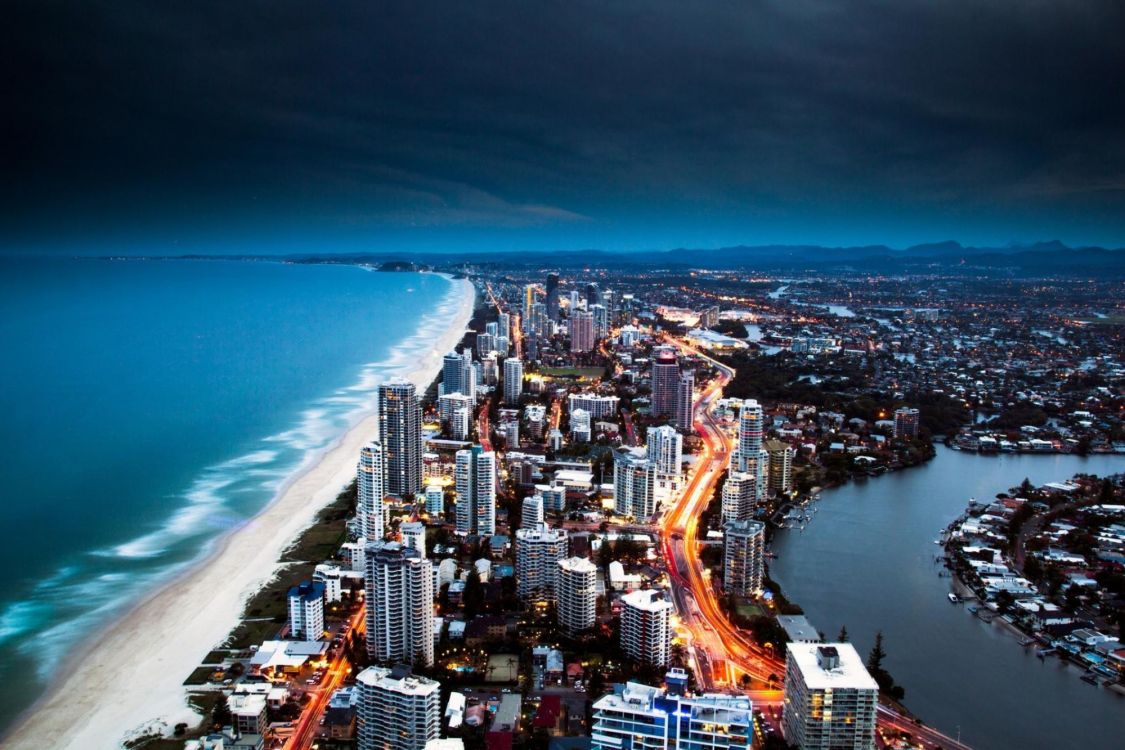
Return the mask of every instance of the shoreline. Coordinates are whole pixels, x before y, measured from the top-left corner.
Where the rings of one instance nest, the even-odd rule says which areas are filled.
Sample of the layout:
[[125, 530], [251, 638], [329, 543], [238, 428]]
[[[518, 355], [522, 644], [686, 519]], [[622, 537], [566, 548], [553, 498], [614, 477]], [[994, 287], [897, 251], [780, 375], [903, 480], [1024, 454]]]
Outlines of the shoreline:
[[[354, 477], [356, 457], [362, 444], [377, 434], [377, 412], [365, 412], [317, 458], [287, 479], [272, 501], [242, 525], [217, 539], [208, 554], [153, 590], [105, 628], [85, 650], [78, 649], [61, 664], [55, 681], [0, 741], [3, 748], [80, 748], [118, 746], [128, 739], [157, 730], [169, 732], [177, 722], [197, 723], [200, 718], [189, 706], [184, 680], [198, 664], [200, 657], [225, 640], [242, 615], [246, 601], [277, 573], [282, 554]], [[421, 396], [440, 371], [443, 356], [461, 342], [474, 310], [477, 292], [469, 280], [441, 274], [462, 290], [453, 320], [402, 376], [413, 382]]]

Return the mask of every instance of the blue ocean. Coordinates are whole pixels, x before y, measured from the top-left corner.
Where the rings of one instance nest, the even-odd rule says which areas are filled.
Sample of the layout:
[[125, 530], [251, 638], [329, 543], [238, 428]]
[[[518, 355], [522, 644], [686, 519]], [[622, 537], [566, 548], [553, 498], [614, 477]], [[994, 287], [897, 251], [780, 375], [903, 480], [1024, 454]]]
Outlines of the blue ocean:
[[0, 259], [0, 516], [7, 540], [0, 548], [0, 566], [7, 584], [0, 590], [0, 732], [43, 692], [65, 656], [82, 647], [141, 596], [201, 556], [222, 533], [246, 521], [271, 500], [283, 482], [373, 407], [376, 385], [410, 363], [451, 320], [459, 301], [453, 283], [439, 275], [375, 272], [352, 266], [244, 261], [54, 259]]

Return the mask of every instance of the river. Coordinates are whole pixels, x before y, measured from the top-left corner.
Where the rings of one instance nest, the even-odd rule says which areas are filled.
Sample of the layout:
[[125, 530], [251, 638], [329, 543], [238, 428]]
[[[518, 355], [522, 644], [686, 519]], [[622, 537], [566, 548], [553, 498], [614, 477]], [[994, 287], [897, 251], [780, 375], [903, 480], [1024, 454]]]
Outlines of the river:
[[1006, 748], [1120, 747], [1125, 721], [1125, 699], [1079, 680], [1077, 672], [1053, 658], [1041, 660], [1022, 648], [1009, 632], [971, 617], [963, 606], [949, 603], [950, 579], [939, 577], [941, 548], [933, 543], [941, 530], [964, 510], [970, 497], [988, 499], [1029, 477], [1034, 484], [1064, 480], [1080, 472], [1106, 474], [1125, 471], [1125, 458], [1120, 456], [1020, 455], [982, 456], [938, 447], [936, 457], [925, 465], [825, 491], [805, 531], [781, 530], [774, 541], [771, 575], [827, 639], [834, 639], [843, 624], [862, 656], [870, 650], [877, 630], [883, 630], [887, 669], [906, 690], [905, 704], [926, 722], [980, 750], [1002, 750]]

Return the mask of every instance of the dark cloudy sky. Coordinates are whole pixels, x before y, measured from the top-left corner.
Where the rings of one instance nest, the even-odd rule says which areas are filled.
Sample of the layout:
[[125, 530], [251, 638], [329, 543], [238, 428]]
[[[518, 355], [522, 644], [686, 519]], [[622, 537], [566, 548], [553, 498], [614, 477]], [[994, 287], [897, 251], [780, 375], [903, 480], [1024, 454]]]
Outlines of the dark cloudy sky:
[[1125, 1], [961, 0], [647, 2], [418, 2], [242, 0], [3, 0], [3, 180], [0, 249], [250, 250], [654, 248], [776, 242], [905, 244], [946, 239], [995, 244], [1053, 238], [1071, 242], [1125, 246]]

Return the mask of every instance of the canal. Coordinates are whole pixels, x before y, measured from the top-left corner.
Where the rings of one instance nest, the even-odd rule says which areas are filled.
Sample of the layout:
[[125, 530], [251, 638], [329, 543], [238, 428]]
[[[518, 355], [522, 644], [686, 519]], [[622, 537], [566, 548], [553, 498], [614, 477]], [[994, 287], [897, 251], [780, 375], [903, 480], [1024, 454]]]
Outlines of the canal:
[[1125, 471], [1125, 456], [1015, 455], [984, 456], [938, 447], [936, 458], [925, 465], [824, 491], [805, 530], [781, 530], [774, 541], [771, 575], [820, 631], [832, 641], [843, 624], [863, 657], [871, 648], [877, 630], [883, 630], [887, 670], [906, 691], [905, 704], [926, 722], [980, 750], [1003, 750], [1007, 748], [1120, 747], [1125, 731], [1125, 698], [1077, 679], [1079, 674], [1052, 657], [1042, 661], [1020, 646], [1008, 631], [973, 618], [963, 606], [949, 603], [950, 579], [939, 576], [941, 547], [933, 543], [941, 530], [964, 510], [970, 497], [989, 499], [1028, 478], [1036, 484], [1064, 480], [1079, 472], [1103, 474]]

